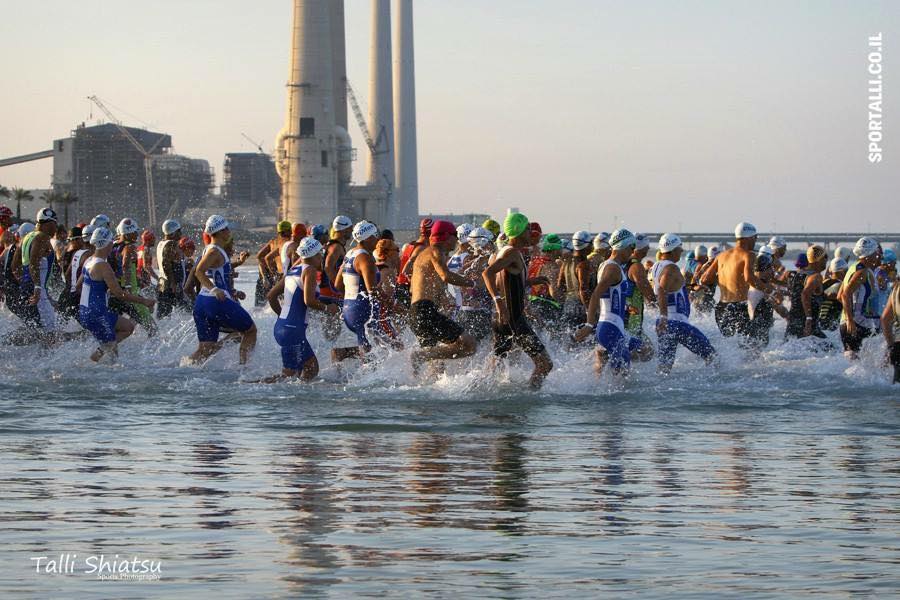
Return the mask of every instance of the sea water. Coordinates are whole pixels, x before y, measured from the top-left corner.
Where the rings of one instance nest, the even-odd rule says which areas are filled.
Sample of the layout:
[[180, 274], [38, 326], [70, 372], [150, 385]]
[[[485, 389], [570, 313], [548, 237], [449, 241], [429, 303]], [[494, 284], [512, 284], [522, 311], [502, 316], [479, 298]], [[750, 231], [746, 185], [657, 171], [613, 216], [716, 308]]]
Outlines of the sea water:
[[[311, 324], [311, 340], [324, 369], [318, 382], [265, 385], [245, 382], [280, 372], [280, 355], [271, 333], [275, 315], [258, 309], [259, 344], [248, 367], [238, 367], [236, 346], [229, 346], [202, 368], [184, 366], [182, 358], [196, 348], [195, 332], [189, 314], [166, 319], [156, 340], [141, 331], [122, 345], [118, 364], [94, 365], [88, 358], [93, 341], [72, 341], [48, 351], [33, 347], [0, 347], [0, 597], [169, 597], [268, 598], [309, 596], [650, 597], [884, 597], [900, 595], [900, 395], [881, 363], [883, 341], [870, 339], [859, 362], [850, 362], [838, 352], [814, 355], [804, 342], [781, 343], [784, 322], [778, 323], [768, 350], [750, 354], [719, 335], [710, 316], [695, 320], [719, 350], [719, 364], [710, 368], [681, 348], [672, 375], [660, 378], [653, 362], [637, 365], [627, 382], [592, 376], [590, 345], [573, 350], [548, 342], [556, 367], [539, 393], [527, 390], [530, 361], [521, 355], [494, 372], [488, 368], [489, 343], [474, 358], [450, 365], [446, 374], [415, 381], [405, 352], [377, 350], [371, 364], [333, 367], [317, 319]], [[0, 317], [0, 335], [13, 330], [16, 322], [5, 310]], [[158, 565], [158, 573], [139, 573], [141, 560]], [[102, 560], [116, 568], [98, 575], [96, 565]], [[644, 328], [655, 342], [650, 315]], [[353, 344], [345, 332], [338, 345]]]

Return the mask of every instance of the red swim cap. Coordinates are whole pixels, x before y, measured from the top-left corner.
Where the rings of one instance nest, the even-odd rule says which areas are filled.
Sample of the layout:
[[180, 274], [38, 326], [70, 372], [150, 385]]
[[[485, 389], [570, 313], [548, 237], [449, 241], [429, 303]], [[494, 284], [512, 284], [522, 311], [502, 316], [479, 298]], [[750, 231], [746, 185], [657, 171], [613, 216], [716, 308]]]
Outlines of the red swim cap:
[[537, 222], [531, 222], [529, 225], [531, 239], [534, 242], [538, 241], [542, 235], [542, 230], [541, 225]]
[[155, 236], [153, 232], [149, 230], [145, 230], [142, 234], [141, 238], [142, 242], [146, 246], [151, 246], [155, 244], [156, 240]]
[[448, 221], [438, 220], [433, 223], [431, 228], [430, 239], [431, 243], [441, 243], [447, 241], [448, 239], [456, 237], [456, 229], [454, 225]]
[[190, 238], [186, 237], [182, 237], [178, 243], [180, 249], [184, 252], [189, 252], [195, 250], [195, 243]]
[[434, 225], [434, 221], [429, 218], [423, 218], [420, 223], [420, 232], [425, 235], [429, 235]]
[[294, 223], [292, 231], [292, 237], [299, 238], [303, 238], [307, 236], [307, 230], [306, 226], [302, 223]]

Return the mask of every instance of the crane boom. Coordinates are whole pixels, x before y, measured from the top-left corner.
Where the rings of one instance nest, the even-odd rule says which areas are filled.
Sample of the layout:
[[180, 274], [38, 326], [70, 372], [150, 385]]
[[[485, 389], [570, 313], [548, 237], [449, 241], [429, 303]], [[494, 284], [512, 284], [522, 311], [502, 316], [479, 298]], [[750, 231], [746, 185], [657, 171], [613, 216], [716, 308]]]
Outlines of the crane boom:
[[144, 158], [145, 176], [145, 182], [147, 194], [148, 223], [150, 227], [156, 227], [156, 205], [152, 174], [152, 153], [164, 139], [162, 135], [149, 150], [145, 149], [129, 131], [115, 117], [112, 113], [96, 95], [93, 95], [88, 97], [107, 117]]
[[259, 153], [262, 154], [266, 154], [262, 147], [261, 143], [259, 143], [250, 138], [246, 133], [241, 132], [241, 135], [249, 142], [258, 149]]
[[368, 148], [373, 155], [377, 155], [387, 153], [388, 149], [379, 150], [379, 147], [385, 138], [383, 129], [379, 134], [377, 140], [373, 140], [370, 133], [355, 93], [348, 79], [345, 79], [346, 87], [351, 108]]

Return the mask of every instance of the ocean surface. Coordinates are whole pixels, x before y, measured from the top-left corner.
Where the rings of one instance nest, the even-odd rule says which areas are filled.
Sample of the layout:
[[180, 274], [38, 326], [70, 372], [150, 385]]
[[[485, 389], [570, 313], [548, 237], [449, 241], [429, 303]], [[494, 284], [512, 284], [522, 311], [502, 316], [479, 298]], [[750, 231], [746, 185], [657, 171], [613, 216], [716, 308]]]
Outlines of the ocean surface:
[[[671, 377], [657, 377], [654, 363], [639, 364], [625, 383], [592, 376], [590, 346], [571, 351], [550, 343], [556, 367], [540, 393], [526, 389], [530, 363], [521, 357], [494, 374], [488, 370], [486, 344], [475, 358], [449, 367], [447, 375], [414, 382], [407, 352], [378, 352], [371, 365], [328, 366], [328, 348], [314, 322], [311, 339], [324, 366], [320, 382], [266, 385], [246, 382], [280, 371], [280, 355], [271, 334], [274, 316], [259, 310], [260, 343], [250, 365], [238, 368], [236, 347], [227, 347], [203, 368], [181, 366], [197, 342], [189, 315], [164, 321], [157, 340], [140, 331], [123, 344], [118, 365], [91, 364], [92, 341], [72, 341], [52, 350], [0, 346], [0, 598], [183, 598], [406, 597], [858, 597], [898, 597], [900, 584], [900, 386], [892, 387], [881, 363], [882, 340], [872, 340], [857, 364], [836, 353], [815, 356], [803, 343], [781, 344], [781, 322], [767, 351], [750, 355], [719, 336], [709, 316], [697, 321], [720, 351], [719, 363], [710, 369], [681, 349]], [[157, 566], [150, 574], [121, 575], [121, 563], [134, 559]], [[0, 335], [13, 331], [14, 321], [5, 310], [0, 315]], [[119, 578], [95, 572], [102, 557]], [[50, 559], [64, 572], [47, 572]]]

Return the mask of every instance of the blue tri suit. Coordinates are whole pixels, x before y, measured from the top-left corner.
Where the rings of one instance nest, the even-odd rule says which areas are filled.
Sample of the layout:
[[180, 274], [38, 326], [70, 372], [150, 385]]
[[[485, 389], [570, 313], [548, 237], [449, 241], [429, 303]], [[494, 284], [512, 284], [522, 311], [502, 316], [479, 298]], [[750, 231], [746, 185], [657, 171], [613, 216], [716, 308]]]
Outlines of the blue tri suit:
[[283, 368], [295, 371], [300, 371], [308, 360], [316, 357], [306, 337], [307, 323], [307, 307], [305, 303], [302, 278], [303, 273], [309, 265], [301, 264], [289, 269], [285, 275], [284, 296], [281, 312], [274, 326], [274, 336], [281, 349]]
[[242, 332], [249, 330], [254, 324], [250, 314], [231, 296], [231, 274], [232, 268], [226, 251], [211, 243], [204, 252], [217, 251], [222, 254], [224, 261], [222, 266], [206, 271], [207, 277], [214, 283], [215, 287], [225, 292], [226, 297], [224, 301], [218, 300], [211, 290], [201, 289], [196, 299], [193, 311], [193, 316], [197, 331], [198, 341], [203, 342], [214, 342], [218, 341], [220, 329], [225, 328], [235, 331]]

